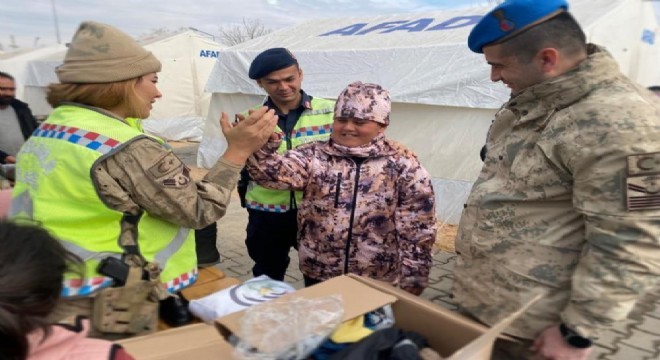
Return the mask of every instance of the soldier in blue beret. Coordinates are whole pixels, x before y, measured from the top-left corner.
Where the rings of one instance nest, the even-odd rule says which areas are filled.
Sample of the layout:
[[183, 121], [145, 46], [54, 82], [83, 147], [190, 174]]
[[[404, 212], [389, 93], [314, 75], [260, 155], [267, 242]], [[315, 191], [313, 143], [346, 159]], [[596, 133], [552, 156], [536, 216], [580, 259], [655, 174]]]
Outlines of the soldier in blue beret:
[[[303, 72], [296, 58], [287, 48], [270, 48], [257, 55], [252, 62], [248, 74], [269, 95], [264, 103], [257, 107], [266, 106], [275, 110], [278, 117], [278, 126], [275, 131], [284, 137], [278, 152], [282, 153], [305, 143], [325, 140], [329, 138], [332, 127], [335, 102], [310, 95], [302, 90]], [[275, 190], [267, 189], [252, 182], [244, 168], [238, 187], [242, 205], [247, 208], [249, 218], [247, 227], [246, 247], [250, 256], [255, 263], [252, 269], [254, 276], [266, 275], [273, 279], [283, 280], [290, 260], [289, 253], [292, 247], [297, 248], [297, 205], [302, 199], [302, 192]], [[306, 284], [313, 280], [305, 279]]]
[[511, 98], [497, 113], [487, 137], [484, 165], [467, 201], [460, 221], [456, 244], [457, 258], [453, 293], [463, 312], [487, 325], [492, 325], [518, 309], [537, 293], [542, 297], [504, 332], [519, 339], [518, 345], [502, 340], [496, 342], [493, 358], [585, 359], [590, 355], [592, 342], [615, 322], [624, 320], [642, 295], [657, 286], [660, 273], [660, 105], [651, 93], [634, 83], [620, 72], [618, 64], [604, 48], [586, 42], [586, 36], [571, 14], [566, 0], [507, 0], [488, 12], [469, 34], [468, 45], [472, 51], [483, 54], [491, 69], [491, 81], [500, 81], [511, 89]]

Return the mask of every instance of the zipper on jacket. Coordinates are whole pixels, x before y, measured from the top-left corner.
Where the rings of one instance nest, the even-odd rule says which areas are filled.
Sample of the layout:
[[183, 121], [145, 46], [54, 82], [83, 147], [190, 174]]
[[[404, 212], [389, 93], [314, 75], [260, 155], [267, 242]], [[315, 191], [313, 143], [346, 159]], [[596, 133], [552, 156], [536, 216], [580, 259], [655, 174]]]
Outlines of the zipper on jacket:
[[339, 197], [341, 188], [342, 175], [340, 171], [337, 175], [336, 183], [335, 194], [334, 208], [338, 208]]
[[352, 158], [356, 165], [355, 183], [353, 191], [353, 196], [351, 206], [351, 210], [349, 224], [348, 232], [345, 249], [345, 255], [344, 274], [347, 274], [348, 272], [349, 252], [352, 239], [352, 232], [356, 207], [358, 191], [360, 175], [360, 170], [361, 164], [367, 159], [363, 158]]
[[[290, 191], [290, 210], [297, 209], [297, 203], [294, 191]], [[287, 133], [286, 134], [286, 138], [287, 150], [291, 150], [292, 148], [292, 138], [291, 140], [293, 129], [292, 129]]]

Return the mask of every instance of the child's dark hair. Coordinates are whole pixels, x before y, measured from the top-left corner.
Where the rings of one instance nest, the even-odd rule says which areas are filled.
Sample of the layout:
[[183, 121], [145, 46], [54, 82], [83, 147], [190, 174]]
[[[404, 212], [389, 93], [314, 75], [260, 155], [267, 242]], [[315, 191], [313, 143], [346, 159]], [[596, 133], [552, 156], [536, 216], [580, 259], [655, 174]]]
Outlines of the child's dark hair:
[[83, 263], [78, 257], [68, 251], [44, 229], [31, 225], [20, 225], [15, 223], [0, 221], [0, 339], [1, 359], [26, 359], [29, 351], [27, 334], [40, 328], [44, 330], [45, 337], [50, 334], [47, 317], [53, 310], [58, 302], [64, 275], [73, 265], [77, 272], [81, 272], [79, 266]]

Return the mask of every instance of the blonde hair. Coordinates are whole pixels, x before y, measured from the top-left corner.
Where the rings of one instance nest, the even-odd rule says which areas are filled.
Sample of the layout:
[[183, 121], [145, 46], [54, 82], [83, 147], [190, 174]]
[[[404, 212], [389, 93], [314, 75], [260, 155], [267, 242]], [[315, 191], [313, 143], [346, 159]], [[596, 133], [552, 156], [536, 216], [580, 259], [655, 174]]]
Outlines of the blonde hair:
[[144, 114], [144, 100], [136, 93], [135, 88], [136, 84], [143, 79], [139, 77], [122, 81], [107, 83], [80, 83], [50, 84], [47, 89], [47, 102], [54, 108], [65, 102], [72, 102], [100, 108], [107, 110], [115, 109], [119, 108], [123, 110], [125, 117], [146, 118], [149, 114]]

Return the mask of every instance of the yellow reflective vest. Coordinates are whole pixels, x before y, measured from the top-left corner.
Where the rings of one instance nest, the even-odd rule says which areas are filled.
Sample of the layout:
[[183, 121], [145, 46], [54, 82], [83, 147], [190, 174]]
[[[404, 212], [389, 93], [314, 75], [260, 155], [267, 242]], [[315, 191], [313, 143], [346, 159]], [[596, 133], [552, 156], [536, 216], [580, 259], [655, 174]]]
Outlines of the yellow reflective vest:
[[[46, 121], [38, 128], [24, 145], [17, 157], [17, 179], [12, 198], [10, 217], [17, 219], [25, 218], [39, 223], [61, 241], [66, 248], [85, 260], [85, 278], [70, 274], [66, 275], [62, 296], [85, 296], [112, 284], [111, 279], [100, 274], [96, 270], [100, 260], [106, 256], [120, 257], [124, 252], [119, 242], [122, 220], [126, 214], [109, 208], [98, 195], [91, 174], [95, 165], [116, 152], [131, 141], [146, 137], [142, 132], [121, 121], [89, 108], [73, 105], [63, 105], [56, 108]], [[150, 215], [146, 211], [138, 221], [138, 245], [140, 253], [147, 261], [158, 263], [162, 270], [161, 281], [170, 292], [175, 292], [194, 282], [197, 277], [196, 256], [194, 234], [191, 230]]]
[[[287, 141], [290, 140], [291, 144], [291, 148], [295, 148], [303, 144], [316, 141], [323, 141], [328, 139], [331, 133], [334, 114], [335, 101], [314, 97], [311, 102], [311, 109], [305, 109], [302, 113], [291, 133], [289, 139], [288, 134], [284, 134], [284, 138], [278, 150], [278, 153], [283, 153], [287, 151]], [[271, 212], [285, 212], [289, 210], [293, 207], [290, 191], [282, 190], [271, 190], [251, 182], [246, 197], [246, 207], [257, 210]], [[302, 192], [298, 191], [293, 193], [295, 194], [295, 204], [300, 203], [302, 199]], [[283, 133], [282, 129], [277, 127], [275, 132]]]

